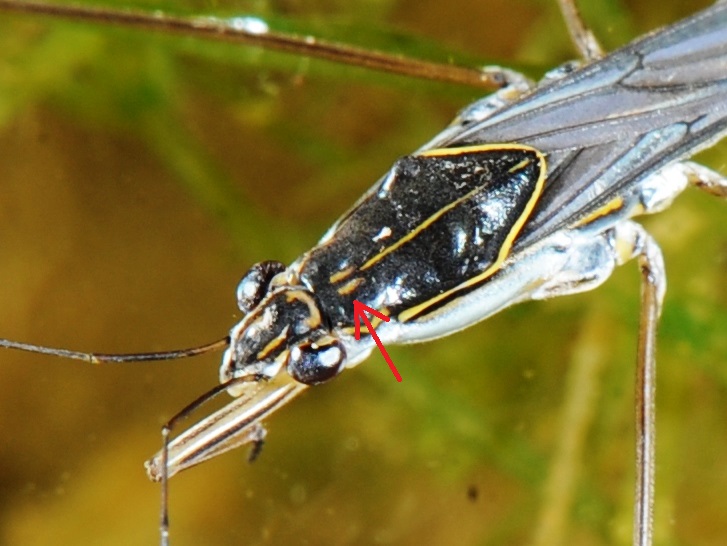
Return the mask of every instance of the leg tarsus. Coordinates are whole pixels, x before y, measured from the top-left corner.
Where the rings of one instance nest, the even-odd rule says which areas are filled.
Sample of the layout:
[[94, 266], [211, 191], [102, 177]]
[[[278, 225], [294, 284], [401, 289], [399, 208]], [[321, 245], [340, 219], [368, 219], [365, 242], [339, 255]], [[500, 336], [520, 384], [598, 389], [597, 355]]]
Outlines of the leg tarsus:
[[260, 455], [264, 446], [267, 430], [261, 425], [256, 425], [254, 429], [250, 433], [250, 441], [252, 442], [252, 446], [248, 455], [248, 462], [253, 463]]

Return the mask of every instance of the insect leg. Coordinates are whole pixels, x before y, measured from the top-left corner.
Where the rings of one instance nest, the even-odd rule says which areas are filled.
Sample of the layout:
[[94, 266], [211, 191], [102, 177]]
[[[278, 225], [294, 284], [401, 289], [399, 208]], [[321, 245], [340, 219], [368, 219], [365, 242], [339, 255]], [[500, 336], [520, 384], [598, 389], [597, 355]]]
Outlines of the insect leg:
[[[253, 460], [259, 455], [265, 436], [265, 430], [261, 422], [267, 415], [303, 391], [307, 386], [295, 382], [287, 376], [277, 380], [267, 381], [267, 377], [256, 374], [250, 374], [233, 378], [215, 387], [195, 400], [168, 421], [162, 428], [162, 449], [150, 460], [145, 463], [147, 473], [152, 480], [161, 484], [160, 546], [168, 546], [169, 536], [168, 495], [168, 480], [178, 472], [225, 452], [245, 444], [252, 444], [249, 460]], [[219, 395], [234, 389], [239, 393], [231, 402], [195, 424], [171, 440], [172, 431], [180, 421], [185, 419], [200, 407]]]
[[727, 198], [727, 178], [721, 174], [699, 164], [692, 162], [683, 162], [682, 164], [689, 182], [712, 195], [723, 198]]
[[[605, 53], [592, 31], [586, 25], [579, 11], [575, 0], [558, 0], [560, 10], [573, 43], [586, 64], [604, 57]], [[496, 94], [497, 100], [502, 102], [499, 107], [515, 101], [534, 88], [533, 82], [520, 73], [497, 66], [488, 66], [483, 68], [483, 73], [490, 81], [501, 82], [502, 88]], [[582, 63], [576, 61], [565, 65], [549, 72], [545, 77], [545, 81], [558, 79], [569, 73]], [[464, 117], [462, 112], [459, 117]]]
[[662, 254], [657, 244], [641, 225], [629, 220], [625, 220], [597, 237], [589, 236], [585, 230], [583, 240], [575, 239], [569, 251], [569, 258], [564, 267], [532, 294], [531, 299], [541, 299], [580, 292], [593, 289], [607, 279], [615, 267], [636, 258], [642, 274], [641, 305], [637, 357], [635, 405], [636, 423], [636, 477], [634, 533], [634, 546], [651, 546], [654, 496], [655, 418], [654, 394], [655, 386], [655, 349], [656, 329], [666, 286], [665, 273]]
[[[161, 486], [160, 521], [160, 546], [168, 546], [169, 540], [168, 480], [175, 471], [170, 471], [170, 437], [177, 423], [183, 420], [200, 407], [227, 390], [233, 383], [256, 383], [260, 381], [259, 377], [252, 376], [234, 379], [229, 382], [218, 385], [195, 400], [171, 418], [162, 428], [162, 448], [156, 466], [152, 468], [152, 464], [146, 463], [147, 470], [153, 478], [160, 482]], [[246, 439], [253, 444], [250, 460], [254, 459], [259, 454], [265, 434], [264, 428], [260, 425], [255, 425], [248, 434]]]
[[594, 35], [587, 27], [583, 20], [576, 4], [575, 0], [557, 0], [570, 35], [573, 42], [582, 57], [587, 63], [598, 59], [604, 56], [604, 52]]
[[634, 222], [625, 221], [615, 227], [619, 264], [637, 257], [642, 276], [641, 289], [641, 304], [637, 353], [637, 361], [635, 394], [636, 436], [636, 479], [634, 527], [634, 546], [651, 546], [653, 519], [655, 447], [655, 427], [656, 331], [666, 286], [666, 278], [662, 253], [658, 245], [642, 226]]

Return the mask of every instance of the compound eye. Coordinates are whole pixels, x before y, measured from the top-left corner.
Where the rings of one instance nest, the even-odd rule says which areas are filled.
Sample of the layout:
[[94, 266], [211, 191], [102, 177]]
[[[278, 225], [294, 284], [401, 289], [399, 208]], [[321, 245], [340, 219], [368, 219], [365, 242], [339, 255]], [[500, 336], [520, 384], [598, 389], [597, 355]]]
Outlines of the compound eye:
[[238, 307], [243, 313], [247, 314], [253, 310], [262, 300], [266, 294], [271, 280], [279, 273], [283, 272], [286, 268], [284, 264], [276, 261], [267, 261], [254, 264], [241, 280], [237, 288], [237, 295]]
[[293, 347], [290, 351], [287, 361], [287, 371], [298, 382], [309, 385], [314, 385], [322, 383], [336, 376], [341, 370], [346, 359], [345, 350], [339, 341], [331, 337], [326, 337], [315, 342], [309, 342]]

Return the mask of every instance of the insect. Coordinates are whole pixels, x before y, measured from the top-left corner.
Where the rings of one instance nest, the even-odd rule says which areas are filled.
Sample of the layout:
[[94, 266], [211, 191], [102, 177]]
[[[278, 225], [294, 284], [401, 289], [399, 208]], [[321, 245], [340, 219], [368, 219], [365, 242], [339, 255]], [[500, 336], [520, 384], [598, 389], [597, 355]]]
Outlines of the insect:
[[[288, 490], [290, 501], [294, 506], [315, 506], [317, 504], [308, 498], [309, 492], [309, 488], [311, 488], [310, 482], [302, 482], [304, 483], [285, 484], [290, 486], [286, 489]], [[367, 525], [364, 534], [364, 538], [360, 538], [361, 542], [372, 542], [368, 539], [375, 538], [385, 541], [387, 540], [399, 543], [400, 542], [395, 535], [392, 539], [391, 535], [395, 530], [394, 522], [402, 520], [398, 519], [396, 520], [388, 519], [387, 524], [382, 526], [380, 531], [380, 535], [375, 535], [376, 529], [376, 525]], [[531, 466], [527, 464], [529, 462], [535, 466], [532, 462], [537, 460], [537, 457], [532, 454], [531, 451], [529, 455], [525, 445], [519, 449], [514, 445], [511, 450], [507, 452], [502, 452], [500, 455], [503, 460], [508, 459], [511, 465], [517, 467], [517, 458], [512, 455], [520, 453], [522, 458], [520, 462], [521, 466]], [[437, 375], [431, 376], [437, 378], [436, 386], [440, 388], [445, 387], [449, 383], [451, 391], [456, 392], [463, 387], [457, 387], [458, 383], [464, 381], [465, 373], [458, 370], [458, 377], [453, 379], [451, 376], [452, 371], [447, 370], [440, 372], [444, 375], [441, 378]], [[357, 521], [356, 517], [346, 518], [345, 516], [341, 517], [336, 514], [336, 508], [341, 509], [337, 506], [337, 502], [330, 502], [325, 506], [318, 505], [324, 512], [319, 512], [314, 508], [309, 508], [320, 518], [321, 513], [327, 512], [334, 521], [353, 522]], [[438, 453], [438, 455], [434, 462], [437, 464], [448, 464], [444, 462], [447, 461], [453, 456], [452, 454], [458, 446], [456, 441], [453, 446], [451, 441], [449, 442], [438, 442], [439, 446], [444, 445], [446, 449], [440, 447], [438, 451], [434, 451], [435, 454]], [[391, 409], [391, 406], [388, 406], [388, 409], [382, 413], [379, 413], [379, 419], [373, 419], [372, 415], [375, 415], [374, 411], [377, 407], [379, 412], [383, 410], [377, 405], [372, 405], [368, 410], [366, 414], [368, 417], [379, 423], [385, 422], [391, 419], [391, 414], [396, 414], [396, 410]], [[342, 447], [332, 447], [332, 453], [323, 453], [327, 457], [334, 456], [336, 453], [345, 452], [346, 449], [354, 450], [356, 452], [356, 446], [360, 444], [361, 440], [359, 439], [355, 439], [348, 443], [348, 449], [345, 444], [338, 444]], [[513, 311], [513, 317], [517, 316], [518, 320], [517, 322], [513, 319], [511, 323], [504, 328], [511, 332], [515, 330], [515, 324], [518, 324], [517, 328], [523, 328], [522, 321], [522, 312]], [[463, 428], [470, 421], [466, 418], [470, 416], [458, 413], [456, 416], [449, 420], [449, 424], [446, 428], [451, 427], [452, 421], [462, 423]], [[468, 481], [476, 481], [479, 488], [484, 491], [492, 486], [492, 482], [498, 480], [478, 480], [477, 478], [473, 478]], [[477, 437], [477, 435], [469, 436], [464, 432], [459, 440], [459, 441], [465, 443], [469, 440], [476, 444], [473, 453], [482, 448], [482, 443], [478, 444], [472, 439]], [[441, 406], [438, 408], [429, 408], [430, 413], [427, 415], [433, 416], [440, 415], [444, 413], [454, 411], [453, 409]], [[544, 339], [540, 336], [538, 345], [537, 343], [536, 351], [543, 351], [545, 346], [549, 343], [553, 343], [553, 339]], [[489, 344], [489, 347], [481, 345], [479, 350], [491, 352], [494, 355], [498, 355], [504, 353], [503, 349], [498, 350], [491, 348], [494, 346]], [[469, 508], [473, 508], [470, 517], [480, 519], [482, 518], [482, 511], [480, 506], [475, 505]], [[432, 354], [428, 354], [433, 349], [422, 349], [417, 360], [421, 361], [425, 358], [431, 358]], [[526, 376], [533, 371], [528, 371], [528, 368], [521, 367], [515, 375], [522, 381], [524, 375]], [[461, 497], [463, 504], [468, 496], [466, 493], [472, 484], [467, 481], [467, 487], [460, 487]], [[274, 537], [280, 541], [280, 535], [275, 533], [280, 529], [280, 524], [272, 525], [272, 532]], [[630, 500], [629, 503], [625, 503], [625, 506], [628, 505], [628, 509], [624, 508], [624, 513], [621, 517], [627, 520], [630, 516]], [[254, 506], [253, 510], [264, 508], [266, 500], [261, 502], [253, 502], [252, 505]], [[446, 349], [442, 349], [445, 354], [450, 353], [456, 350], [462, 350], [460, 349], [454, 349], [451, 344], [447, 346], [443, 345]], [[342, 527], [334, 527], [335, 531], [331, 530], [332, 533], [336, 532], [335, 536], [342, 536], [339, 534], [344, 532], [345, 527], [341, 526]], [[428, 434], [432, 434], [431, 430], [429, 433], [423, 431], [420, 442], [426, 444]], [[326, 413], [326, 423], [331, 423], [331, 419], [337, 418], [337, 416], [330, 415], [330, 411]], [[624, 356], [631, 353], [625, 350], [621, 358], [630, 363], [632, 359], [628, 356]], [[445, 505], [440, 506], [438, 512], [440, 512], [446, 508], [452, 509], [452, 504], [448, 503]], [[400, 411], [405, 411], [410, 404], [405, 403], [397, 408]], [[630, 484], [630, 480], [624, 478], [624, 484], [629, 484], [629, 485], [624, 485], [624, 490], [630, 489]], [[318, 464], [322, 461], [331, 460], [325, 458], [321, 459], [317, 457], [313, 457]], [[454, 493], [457, 488], [446, 488], [446, 490], [452, 494], [454, 499]], [[709, 237], [699, 237], [699, 241], [702, 245]], [[468, 470], [465, 468], [458, 470], [461, 472], [460, 477], [466, 474]], [[401, 444], [406, 443], [402, 440], [400, 441], [396, 441], [397, 448], [401, 448]], [[505, 474], [511, 476], [518, 476], [515, 468], [510, 471], [514, 474]], [[499, 336], [495, 335], [491, 342], [497, 346], [496, 341]], [[466, 349], [461, 352], [464, 354], [471, 354], [471, 349]], [[515, 427], [511, 423], [508, 430], [511, 434]], [[507, 350], [516, 350], [511, 348], [512, 340], [507, 346]], [[660, 371], [662, 371], [668, 365], [664, 365], [662, 360]], [[396, 396], [402, 396], [398, 391], [396, 395], [392, 395], [392, 399], [396, 400]], [[579, 339], [588, 339], [588, 336], [584, 333]], [[347, 404], [351, 401], [345, 398], [340, 400]], [[458, 468], [449, 467], [451, 472], [456, 472]], [[59, 200], [53, 199], [48, 199], [49, 202], [55, 203]], [[313, 518], [318, 525], [320, 525], [320, 519]], [[247, 472], [245, 475], [245, 481], [249, 484]], [[497, 454], [491, 455], [494, 460], [498, 458]], [[612, 437], [608, 437], [607, 442], [613, 442]], [[299, 450], [301, 446], [296, 443], [295, 448]], [[254, 495], [255, 495], [254, 489], [247, 489]], [[377, 518], [372, 518], [372, 521], [378, 521], [383, 521]], [[524, 388], [522, 382], [515, 384], [519, 384], [521, 389]], [[420, 409], [430, 404], [424, 404], [419, 406]], [[335, 441], [340, 442], [340, 436], [337, 436]], [[530, 307], [528, 307], [528, 312], [532, 312], [534, 310]], [[508, 468], [504, 462], [499, 463], [506, 468]], [[552, 322], [552, 315], [546, 315]], [[462, 520], [459, 520], [458, 527], [461, 527]], [[249, 505], [243, 505], [248, 508], [242, 508], [245, 509], [250, 510]], [[313, 412], [310, 414], [306, 413], [307, 420]], [[497, 527], [497, 525], [490, 525], [489, 528]], [[624, 465], [624, 469], [628, 469], [629, 465]], [[405, 368], [407, 369], [415, 367], [412, 365]], [[489, 493], [494, 496], [494, 489]], [[277, 506], [276, 512], [280, 510], [280, 506]], [[415, 536], [409, 533], [408, 532], [406, 536]], [[123, 349], [128, 350], [128, 346], [124, 346]], [[178, 520], [182, 520], [182, 517], [178, 515]], [[328, 470], [326, 467], [325, 472], [328, 476]], [[288, 448], [294, 449], [293, 444]], [[492, 412], [492, 408], [488, 406], [488, 409]], [[421, 542], [422, 536], [417, 539]], [[445, 388], [443, 392], [447, 393], [448, 392]], [[445, 396], [442, 398], [449, 399], [449, 397]], [[381, 385], [389, 385], [382, 382]], [[439, 392], [435, 388], [434, 393]], [[269, 456], [262, 460], [271, 458]], [[184, 493], [177, 493], [178, 495], [182, 495]], [[420, 413], [419, 418], [421, 419], [422, 415]], [[106, 468], [105, 474], [109, 471]], [[504, 518], [505, 521], [508, 521], [508, 518]], [[502, 373], [502, 369], [497, 371]], [[518, 398], [522, 401], [522, 396]], [[303, 515], [301, 517], [305, 518], [307, 516]], [[564, 304], [554, 304], [557, 305], [566, 305]], [[390, 381], [389, 376], [386, 380]], [[429, 399], [432, 395], [430, 390], [430, 394]], [[169, 313], [170, 316], [175, 313]], [[563, 352], [567, 354], [568, 350]], [[552, 365], [552, 359], [551, 359], [550, 365]], [[497, 367], [497, 361], [494, 365]], [[481, 390], [478, 391], [481, 396]], [[57, 288], [56, 284], [53, 288]], [[139, 374], [138, 370], [135, 374]], [[553, 376], [557, 378], [561, 376]], [[627, 395], [625, 399], [629, 399]], [[348, 413], [343, 411], [340, 413]], [[436, 432], [436, 428], [432, 429]], [[497, 464], [494, 468], [498, 468]], [[626, 472], [629, 470], [624, 470], [622, 471]], [[472, 477], [471, 473], [468, 477]], [[523, 479], [521, 475], [519, 479]], [[506, 487], [503, 491], [507, 491]], [[301, 509], [301, 513], [305, 512]], [[187, 299], [186, 294], [184, 299]], [[32, 382], [29, 383], [32, 387]], [[310, 470], [309, 473], [305, 475], [310, 475]], [[584, 494], [589, 492], [587, 490]], [[617, 531], [610, 531], [615, 533]], [[620, 306], [616, 306], [620, 309]], [[554, 346], [558, 348], [558, 345]], [[417, 349], [411, 349], [416, 351]], [[145, 373], [151, 373], [150, 371]], [[492, 429], [496, 431], [496, 428]], [[457, 439], [456, 435], [454, 439]], [[432, 441], [430, 437], [429, 441]], [[466, 467], [466, 464], [462, 465]], [[322, 496], [317, 498], [323, 498]], [[457, 511], [460, 511], [458, 507]], [[485, 527], [489, 527], [486, 524]], [[125, 392], [124, 394], [129, 394]], [[265, 180], [267, 180], [266, 176]], [[216, 283], [220, 281], [216, 281]], [[472, 470], [468, 471], [472, 472]]]

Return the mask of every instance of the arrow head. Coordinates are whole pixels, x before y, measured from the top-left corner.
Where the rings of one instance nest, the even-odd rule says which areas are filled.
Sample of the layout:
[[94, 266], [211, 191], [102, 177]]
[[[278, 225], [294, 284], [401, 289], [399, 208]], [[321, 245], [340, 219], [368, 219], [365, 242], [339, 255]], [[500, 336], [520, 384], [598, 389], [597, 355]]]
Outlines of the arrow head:
[[365, 317], [365, 313], [368, 313], [386, 322], [390, 321], [389, 317], [374, 309], [356, 300], [353, 301], [354, 311], [354, 320], [358, 320], [359, 313]]
[[390, 318], [355, 299], [353, 302], [354, 312], [355, 340], [360, 340], [360, 321], [362, 320], [368, 329], [370, 334], [383, 356], [389, 366], [397, 381], [401, 382], [402, 378], [374, 329], [366, 314], [369, 313], [383, 321], [389, 322]]
[[390, 318], [374, 309], [364, 304], [357, 300], [353, 300], [354, 315], [353, 315], [355, 330], [355, 339], [360, 340], [360, 320], [362, 319], [371, 332], [373, 333], [373, 328], [366, 314], [366, 312], [386, 322], [390, 322]]

